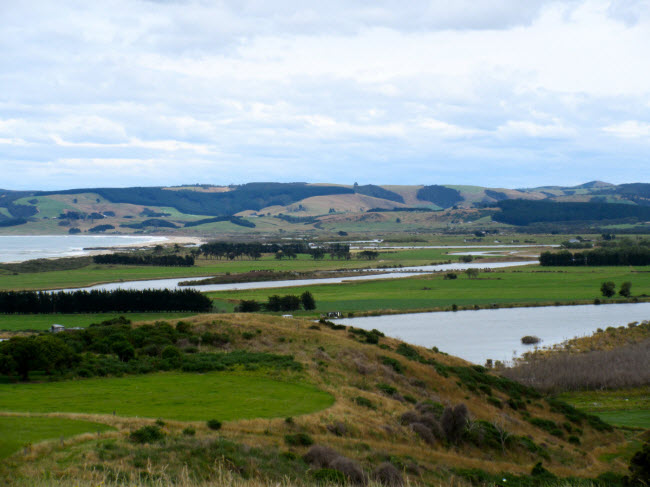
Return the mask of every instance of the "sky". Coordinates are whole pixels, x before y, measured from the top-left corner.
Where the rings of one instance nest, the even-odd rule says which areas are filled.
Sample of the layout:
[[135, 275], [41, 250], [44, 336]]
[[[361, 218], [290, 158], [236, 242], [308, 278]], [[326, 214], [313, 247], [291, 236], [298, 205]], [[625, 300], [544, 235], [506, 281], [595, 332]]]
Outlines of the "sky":
[[52, 189], [196, 184], [238, 184], [255, 181], [292, 181], [373, 184], [465, 184], [511, 188], [578, 184], [597, 179], [613, 183], [650, 182], [650, 0], [452, 0], [334, 0], [324, 1], [265, 0], [26, 0], [0, 2], [0, 189]]

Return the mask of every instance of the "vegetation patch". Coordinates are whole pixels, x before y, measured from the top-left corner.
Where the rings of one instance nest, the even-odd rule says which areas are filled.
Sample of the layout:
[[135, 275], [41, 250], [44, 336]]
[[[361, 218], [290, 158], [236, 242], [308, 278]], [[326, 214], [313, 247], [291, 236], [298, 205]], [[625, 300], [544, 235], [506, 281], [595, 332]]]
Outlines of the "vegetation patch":
[[106, 424], [64, 418], [41, 416], [0, 416], [0, 458], [4, 458], [24, 448], [29, 448], [33, 445], [42, 441], [66, 439], [77, 435], [90, 432], [95, 433], [114, 429]]
[[190, 374], [170, 372], [119, 378], [109, 378], [54, 382], [35, 384], [0, 384], [0, 407], [3, 411], [60, 412], [102, 414], [114, 414], [126, 417], [164, 418], [185, 421], [205, 421], [216, 416], [223, 420], [261, 417], [266, 418], [290, 415], [297, 416], [328, 407], [334, 402], [332, 396], [310, 385], [297, 382], [285, 382], [271, 379], [260, 373], [220, 373]]

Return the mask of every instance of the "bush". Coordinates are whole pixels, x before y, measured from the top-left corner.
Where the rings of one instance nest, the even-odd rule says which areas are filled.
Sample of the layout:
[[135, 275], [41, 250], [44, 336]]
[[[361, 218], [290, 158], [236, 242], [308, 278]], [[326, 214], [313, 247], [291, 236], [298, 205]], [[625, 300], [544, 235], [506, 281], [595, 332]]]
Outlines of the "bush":
[[469, 412], [464, 404], [461, 403], [454, 407], [447, 407], [445, 408], [441, 417], [441, 426], [449, 443], [458, 443], [467, 427], [469, 419]]
[[382, 364], [390, 367], [396, 372], [400, 374], [404, 374], [404, 366], [397, 360], [390, 357], [384, 356], [380, 356], [380, 358], [382, 362]]
[[400, 472], [395, 466], [388, 462], [384, 462], [377, 467], [374, 471], [372, 477], [378, 482], [387, 487], [401, 487], [404, 485], [404, 481]]
[[187, 427], [182, 430], [182, 434], [186, 436], [194, 436], [196, 432], [194, 428], [192, 427]]
[[324, 485], [340, 484], [342, 485], [346, 483], [347, 479], [345, 475], [340, 471], [329, 468], [322, 468], [312, 472], [312, 476], [316, 483]]
[[222, 426], [222, 422], [216, 419], [211, 419], [206, 422], [207, 427], [212, 430], [216, 431], [220, 430]]
[[285, 435], [284, 439], [287, 444], [291, 446], [309, 446], [314, 444], [313, 440], [308, 434], [304, 433], [299, 433], [291, 435]]
[[134, 431], [130, 433], [129, 437], [132, 442], [139, 443], [151, 443], [159, 441], [163, 439], [165, 435], [159, 426], [153, 425], [148, 425]]
[[309, 464], [319, 468], [324, 468], [330, 466], [335, 459], [339, 457], [339, 454], [331, 448], [320, 445], [313, 445], [304, 456], [303, 459]]
[[430, 429], [423, 423], [416, 422], [411, 424], [410, 425], [411, 429], [421, 438], [429, 445], [435, 445], [435, 437]]
[[356, 404], [371, 409], [375, 409], [376, 407], [374, 403], [370, 400], [366, 398], [361, 396], [358, 396], [353, 399]]
[[350, 483], [360, 485], [365, 485], [367, 481], [366, 476], [360, 466], [354, 461], [348, 458], [340, 456], [331, 463], [331, 468], [340, 472], [348, 479]]
[[394, 387], [384, 383], [379, 383], [378, 385], [377, 383], [377, 388], [381, 391], [390, 396], [397, 394], [397, 389]]

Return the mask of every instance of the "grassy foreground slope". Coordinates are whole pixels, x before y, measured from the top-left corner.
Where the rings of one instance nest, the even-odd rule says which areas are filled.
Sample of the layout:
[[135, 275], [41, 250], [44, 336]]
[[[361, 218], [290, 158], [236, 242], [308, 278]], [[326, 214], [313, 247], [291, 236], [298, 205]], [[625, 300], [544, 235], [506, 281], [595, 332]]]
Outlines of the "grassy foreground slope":
[[[352, 474], [358, 470], [372, 476], [388, 464], [416, 484], [439, 485], [454, 478], [467, 482], [474, 476], [491, 479], [507, 478], [509, 485], [521, 485], [538, 462], [558, 476], [594, 477], [607, 471], [624, 472], [627, 459], [619, 457], [610, 462], [600, 461], [600, 455], [619, 450], [627, 441], [621, 434], [600, 421], [477, 366], [471, 366], [460, 359], [361, 330], [332, 328], [326, 323], [259, 315], [220, 315], [217, 322], [207, 315], [188, 319], [195, 331], [228, 332], [233, 338], [227, 346], [232, 349], [289, 354], [302, 365], [302, 372], [258, 369], [254, 374], [287, 382], [306, 382], [332, 396], [336, 402], [329, 408], [300, 416], [288, 408], [279, 419], [247, 419], [226, 421], [218, 432], [208, 429], [203, 421], [169, 420], [160, 427], [161, 436], [143, 444], [132, 439], [130, 433], [146, 425], [155, 427], [153, 420], [142, 419], [149, 407], [174, 408], [175, 397], [154, 389], [152, 399], [122, 416], [96, 414], [102, 399], [59, 417], [100, 421], [115, 427], [119, 431], [62, 442], [49, 442], [12, 456], [0, 466], [0, 481], [10, 485], [38, 485], [48, 479], [51, 485], [73, 481], [83, 485], [103, 481], [129, 485], [153, 481], [191, 485], [206, 481], [218, 482], [224, 471], [234, 481], [257, 479], [314, 483], [323, 464]], [[199, 404], [208, 393], [213, 374], [197, 374], [191, 379], [197, 384], [205, 383], [204, 389], [186, 395]], [[332, 449], [337, 457], [303, 460], [312, 443]], [[24, 391], [46, 391], [57, 384], [30, 384]], [[224, 389], [219, 399], [234, 408], [236, 398]], [[130, 381], [148, 379], [154, 388], [160, 375], [128, 377]], [[180, 393], [188, 386], [180, 373], [175, 380]], [[95, 379], [109, 387], [121, 379]], [[212, 409], [215, 419], [225, 419], [227, 413]], [[259, 398], [259, 391], [251, 391], [250, 399]], [[28, 411], [27, 401], [21, 407]]]

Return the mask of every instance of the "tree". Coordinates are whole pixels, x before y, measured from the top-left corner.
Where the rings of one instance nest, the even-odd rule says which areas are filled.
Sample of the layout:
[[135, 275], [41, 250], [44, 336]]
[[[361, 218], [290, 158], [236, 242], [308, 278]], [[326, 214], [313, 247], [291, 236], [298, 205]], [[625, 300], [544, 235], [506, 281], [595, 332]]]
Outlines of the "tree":
[[308, 291], [305, 291], [300, 297], [304, 310], [313, 310], [316, 308], [316, 304], [312, 294]]
[[465, 273], [469, 279], [473, 279], [478, 277], [479, 273], [479, 270], [475, 268], [470, 268], [465, 271]]
[[615, 283], [611, 281], [606, 281], [608, 282], [603, 282], [600, 289], [603, 296], [607, 297], [611, 297], [615, 295]]
[[622, 283], [621, 287], [619, 291], [619, 295], [627, 298], [631, 296], [631, 282], [627, 281], [623, 283]]

